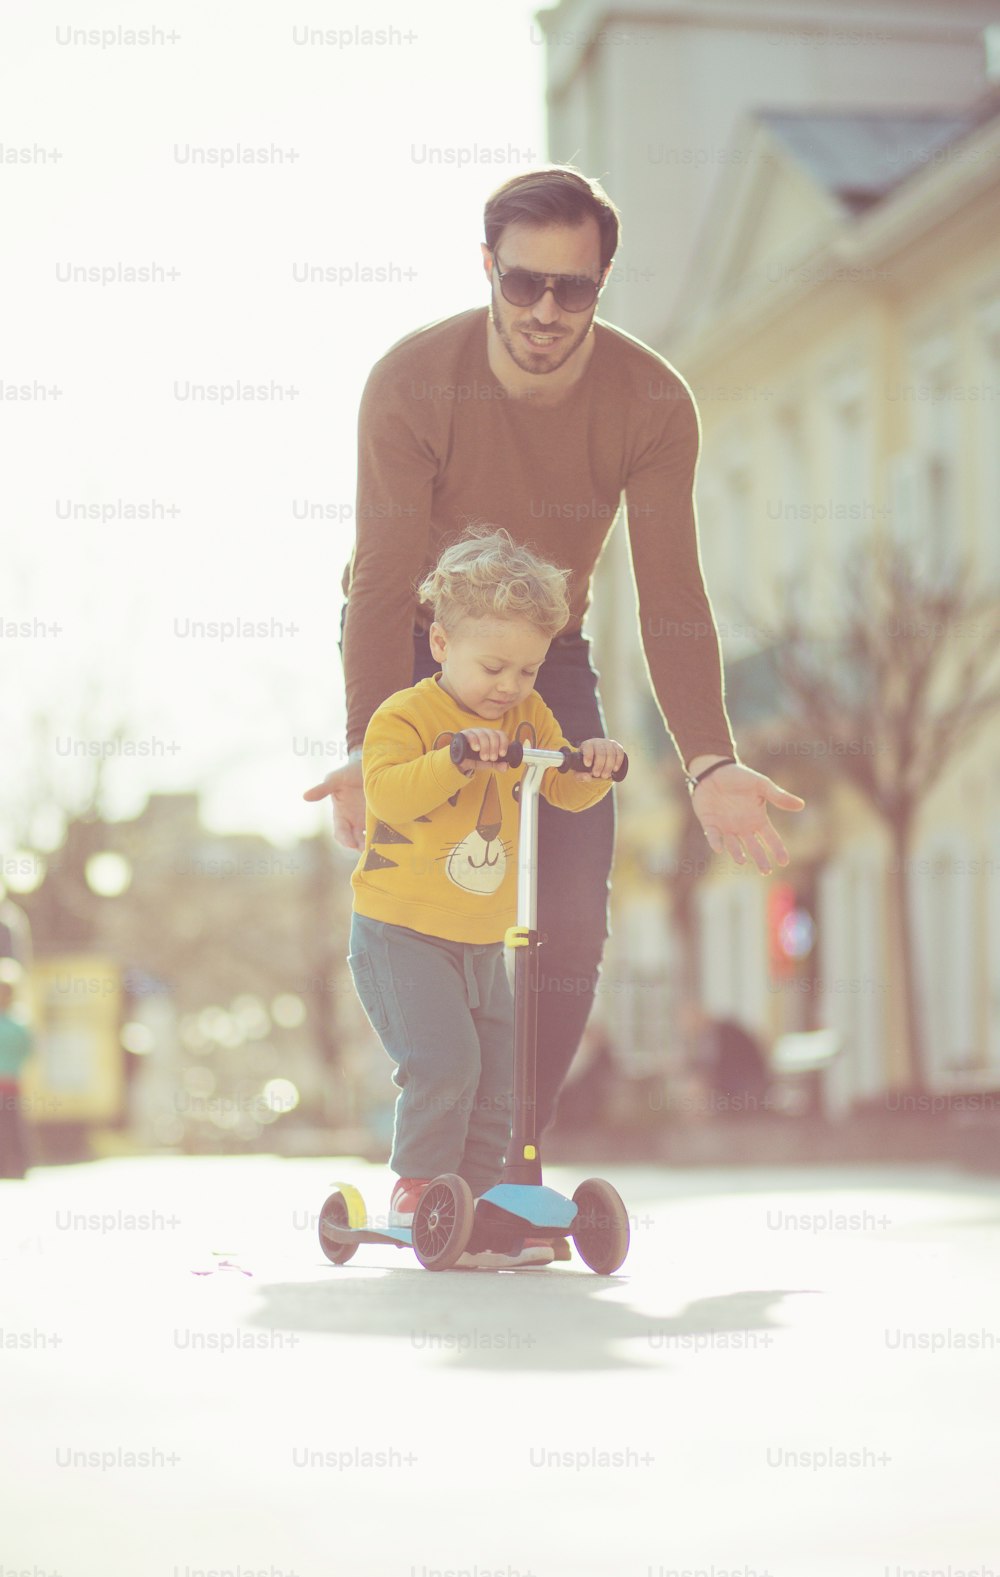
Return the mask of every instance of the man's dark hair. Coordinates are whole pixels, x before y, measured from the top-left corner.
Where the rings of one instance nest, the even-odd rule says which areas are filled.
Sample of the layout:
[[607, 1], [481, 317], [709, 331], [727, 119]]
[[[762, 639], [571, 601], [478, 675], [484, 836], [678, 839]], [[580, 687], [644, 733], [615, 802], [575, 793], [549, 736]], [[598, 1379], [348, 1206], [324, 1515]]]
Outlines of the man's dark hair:
[[614, 257], [620, 238], [620, 214], [597, 180], [590, 180], [572, 166], [550, 165], [512, 177], [496, 189], [487, 199], [484, 216], [486, 246], [492, 251], [499, 243], [503, 231], [507, 225], [518, 222], [539, 227], [554, 225], [578, 226], [589, 216], [596, 220], [599, 228], [602, 273]]

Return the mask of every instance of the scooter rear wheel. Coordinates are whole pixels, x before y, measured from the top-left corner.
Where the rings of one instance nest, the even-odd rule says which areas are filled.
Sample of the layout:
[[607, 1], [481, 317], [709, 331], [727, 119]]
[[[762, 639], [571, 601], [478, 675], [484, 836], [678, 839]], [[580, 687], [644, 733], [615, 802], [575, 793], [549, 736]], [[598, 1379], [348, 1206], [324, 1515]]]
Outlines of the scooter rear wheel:
[[601, 1179], [592, 1178], [580, 1183], [572, 1197], [579, 1210], [571, 1235], [582, 1260], [597, 1274], [609, 1275], [618, 1270], [626, 1258], [630, 1242], [629, 1218], [623, 1201], [611, 1184]]
[[341, 1243], [326, 1234], [327, 1225], [342, 1228], [354, 1228], [365, 1225], [366, 1211], [362, 1198], [358, 1190], [346, 1184], [329, 1195], [321, 1209], [318, 1228], [320, 1245], [325, 1255], [332, 1263], [340, 1265], [347, 1263], [357, 1252], [357, 1243]]
[[456, 1174], [442, 1174], [431, 1181], [423, 1191], [414, 1214], [412, 1229], [412, 1245], [419, 1262], [429, 1270], [441, 1271], [453, 1267], [465, 1250], [472, 1233], [475, 1215], [475, 1202], [467, 1182]]

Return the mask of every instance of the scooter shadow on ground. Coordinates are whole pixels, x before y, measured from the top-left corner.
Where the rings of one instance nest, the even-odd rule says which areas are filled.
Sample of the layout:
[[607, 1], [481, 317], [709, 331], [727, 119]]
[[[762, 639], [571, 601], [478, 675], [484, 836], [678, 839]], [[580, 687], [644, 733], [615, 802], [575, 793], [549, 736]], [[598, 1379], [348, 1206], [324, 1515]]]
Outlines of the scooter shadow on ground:
[[[775, 1337], [751, 1339], [749, 1333], [779, 1332], [783, 1327], [775, 1315], [784, 1299], [812, 1293], [813, 1289], [745, 1290], [694, 1300], [677, 1314], [661, 1316], [632, 1309], [612, 1294], [628, 1281], [624, 1276], [602, 1277], [542, 1269], [536, 1271], [428, 1273], [424, 1270], [350, 1265], [333, 1270], [329, 1281], [263, 1284], [256, 1289], [261, 1300], [247, 1320], [253, 1326], [343, 1337], [381, 1337], [411, 1346], [415, 1354], [451, 1368], [502, 1371], [577, 1372], [581, 1371], [663, 1369], [673, 1346], [680, 1353], [696, 1346], [695, 1337], [718, 1336], [718, 1346], [769, 1346]], [[745, 1340], [728, 1342], [724, 1338], [741, 1334]]]

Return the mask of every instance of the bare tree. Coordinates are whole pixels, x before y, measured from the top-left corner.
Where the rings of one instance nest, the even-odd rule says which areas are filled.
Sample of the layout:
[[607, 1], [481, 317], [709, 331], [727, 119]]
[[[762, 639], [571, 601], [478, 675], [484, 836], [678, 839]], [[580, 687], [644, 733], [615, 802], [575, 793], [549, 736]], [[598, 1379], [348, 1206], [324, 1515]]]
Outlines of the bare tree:
[[927, 1088], [928, 1066], [916, 990], [917, 969], [907, 879], [913, 829], [922, 804], [952, 763], [1000, 708], [997, 656], [1000, 645], [1000, 598], [994, 588], [976, 588], [969, 565], [957, 563], [933, 581], [917, 567], [915, 553], [896, 540], [887, 537], [873, 544], [870, 557], [851, 560], [834, 603], [841, 612], [830, 636], [817, 635], [817, 621], [802, 612], [800, 587], [787, 583], [782, 589], [783, 623], [772, 629], [776, 670], [789, 708], [790, 731], [829, 742], [824, 759], [859, 791], [889, 832], [893, 851], [888, 897], [900, 977], [900, 1002], [909, 1084], [917, 1092]]
[[[36, 852], [35, 834], [40, 814], [55, 817], [62, 828], [62, 843], [57, 853], [46, 853], [47, 875], [40, 891], [27, 901], [35, 924], [50, 944], [55, 938], [65, 946], [86, 947], [94, 940], [98, 901], [85, 880], [86, 861], [103, 847], [102, 825], [106, 811], [110, 756], [131, 733], [128, 718], [110, 701], [107, 693], [92, 676], [72, 699], [47, 703], [23, 719], [22, 738], [6, 801], [6, 834], [10, 847]], [[58, 741], [106, 741], [110, 749], [75, 757], [69, 765], [58, 753]]]

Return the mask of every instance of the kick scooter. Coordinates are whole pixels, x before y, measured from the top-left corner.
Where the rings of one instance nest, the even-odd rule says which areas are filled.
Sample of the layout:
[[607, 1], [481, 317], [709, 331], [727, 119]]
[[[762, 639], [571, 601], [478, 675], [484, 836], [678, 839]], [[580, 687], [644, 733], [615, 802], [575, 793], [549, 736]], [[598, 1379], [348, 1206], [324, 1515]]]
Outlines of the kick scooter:
[[[514, 1088], [512, 1133], [501, 1181], [475, 1201], [467, 1182], [455, 1173], [435, 1177], [422, 1192], [411, 1227], [370, 1226], [360, 1192], [343, 1183], [326, 1199], [319, 1217], [319, 1242], [326, 1257], [336, 1265], [348, 1263], [361, 1243], [377, 1242], [412, 1248], [419, 1262], [430, 1271], [451, 1269], [464, 1252], [518, 1253], [526, 1237], [552, 1242], [571, 1237], [583, 1262], [598, 1274], [610, 1275], [621, 1267], [630, 1246], [629, 1220], [623, 1201], [610, 1183], [594, 1177], [583, 1181], [569, 1200], [543, 1183], [536, 1127], [536, 1082], [538, 949], [536, 876], [538, 799], [543, 771], [554, 766], [561, 772], [586, 769], [581, 753], [565, 747], [558, 751], [536, 749], [511, 740], [504, 758], [511, 767], [527, 766], [521, 782], [518, 857], [517, 924], [507, 931], [504, 943], [514, 949]], [[456, 766], [477, 755], [461, 732], [453, 738], [449, 751]], [[621, 782], [628, 770], [627, 756], [612, 777]]]

